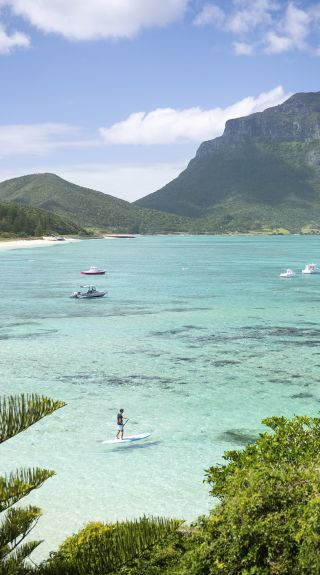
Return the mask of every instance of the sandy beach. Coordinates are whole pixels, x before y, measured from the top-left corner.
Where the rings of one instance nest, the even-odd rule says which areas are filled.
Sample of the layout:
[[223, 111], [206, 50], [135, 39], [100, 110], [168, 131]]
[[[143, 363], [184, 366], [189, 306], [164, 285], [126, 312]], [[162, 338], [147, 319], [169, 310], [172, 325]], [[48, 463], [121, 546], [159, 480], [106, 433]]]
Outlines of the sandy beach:
[[24, 248], [43, 247], [61, 245], [65, 245], [66, 243], [82, 241], [74, 238], [67, 238], [63, 241], [55, 241], [47, 239], [26, 239], [8, 240], [4, 240], [0, 241], [0, 249], [17, 249]]

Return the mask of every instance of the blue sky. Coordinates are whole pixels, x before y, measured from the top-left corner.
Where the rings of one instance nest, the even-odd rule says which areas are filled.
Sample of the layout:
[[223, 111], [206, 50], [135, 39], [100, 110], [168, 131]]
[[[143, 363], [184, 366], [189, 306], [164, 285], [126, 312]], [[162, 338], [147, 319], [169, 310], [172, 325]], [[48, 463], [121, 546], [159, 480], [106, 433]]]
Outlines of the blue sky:
[[53, 172], [70, 181], [131, 201], [154, 191], [178, 175], [194, 155], [201, 142], [221, 135], [227, 118], [242, 116], [280, 103], [296, 92], [320, 91], [320, 2], [275, 0], [229, 0], [213, 2], [202, 0], [55, 0], [0, 0], [0, 181], [30, 173]]

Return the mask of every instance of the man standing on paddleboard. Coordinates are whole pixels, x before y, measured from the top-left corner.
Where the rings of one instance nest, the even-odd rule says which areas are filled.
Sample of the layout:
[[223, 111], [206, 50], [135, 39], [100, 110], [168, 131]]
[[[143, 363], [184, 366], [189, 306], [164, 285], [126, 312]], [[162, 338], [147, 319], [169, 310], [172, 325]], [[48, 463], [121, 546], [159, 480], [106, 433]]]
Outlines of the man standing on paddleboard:
[[116, 439], [123, 439], [123, 432], [124, 424], [124, 420], [128, 420], [128, 418], [123, 415], [124, 409], [120, 409], [117, 415], [117, 432]]

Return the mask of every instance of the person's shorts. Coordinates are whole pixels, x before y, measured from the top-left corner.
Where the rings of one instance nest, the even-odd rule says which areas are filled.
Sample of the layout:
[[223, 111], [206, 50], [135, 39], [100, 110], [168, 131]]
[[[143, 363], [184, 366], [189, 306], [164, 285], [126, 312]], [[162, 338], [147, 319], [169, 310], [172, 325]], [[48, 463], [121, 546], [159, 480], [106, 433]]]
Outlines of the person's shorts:
[[122, 431], [123, 429], [123, 424], [118, 424], [117, 427], [118, 431]]

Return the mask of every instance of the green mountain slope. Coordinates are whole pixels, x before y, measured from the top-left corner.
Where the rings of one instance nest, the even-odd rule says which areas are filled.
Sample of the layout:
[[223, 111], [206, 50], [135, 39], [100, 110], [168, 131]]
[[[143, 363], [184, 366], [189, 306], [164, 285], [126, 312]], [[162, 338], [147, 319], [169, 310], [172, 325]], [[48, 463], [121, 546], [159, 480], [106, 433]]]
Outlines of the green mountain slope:
[[107, 231], [139, 233], [150, 233], [182, 231], [187, 231], [193, 227], [193, 222], [183, 217], [145, 209], [134, 206], [129, 203], [106, 194], [73, 184], [53, 174], [34, 174], [8, 180], [0, 183], [0, 200], [38, 207], [49, 211], [69, 219], [79, 226]]
[[298, 231], [306, 225], [320, 230], [320, 92], [308, 94], [296, 94], [281, 105], [246, 117], [228, 121], [223, 136], [201, 144], [195, 157], [178, 177], [158, 191], [136, 201], [135, 205], [201, 219], [201, 224], [219, 231], [242, 231], [267, 228], [285, 228], [291, 231]]
[[86, 231], [67, 219], [38, 208], [23, 206], [14, 203], [0, 202], [0, 237], [20, 236], [39, 236], [49, 234], [65, 235], [66, 234], [76, 234], [85, 235]]

